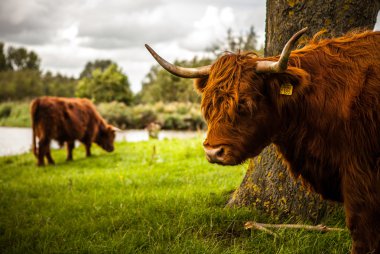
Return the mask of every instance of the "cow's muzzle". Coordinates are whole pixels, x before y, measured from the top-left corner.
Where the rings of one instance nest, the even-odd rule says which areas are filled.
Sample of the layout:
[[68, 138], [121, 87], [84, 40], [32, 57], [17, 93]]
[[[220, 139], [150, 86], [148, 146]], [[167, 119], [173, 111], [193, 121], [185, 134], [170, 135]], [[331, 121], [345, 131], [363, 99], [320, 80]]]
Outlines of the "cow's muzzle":
[[114, 151], [114, 147], [113, 146], [109, 146], [104, 149], [108, 152], [113, 152]]
[[225, 164], [225, 148], [222, 146], [215, 148], [210, 148], [206, 146], [204, 146], [204, 152], [205, 150], [207, 160], [211, 163]]

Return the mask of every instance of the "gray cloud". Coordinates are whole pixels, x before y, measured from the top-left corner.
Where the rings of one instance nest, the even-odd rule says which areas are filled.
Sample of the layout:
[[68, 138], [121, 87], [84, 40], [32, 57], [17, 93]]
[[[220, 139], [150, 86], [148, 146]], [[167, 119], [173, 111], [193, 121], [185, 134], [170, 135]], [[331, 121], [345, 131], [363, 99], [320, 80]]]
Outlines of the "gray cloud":
[[1, 39], [19, 43], [30, 44], [47, 44], [53, 41], [59, 29], [64, 28], [72, 19], [71, 15], [75, 15], [76, 11], [79, 6], [78, 1], [72, 1], [72, 2], [61, 0], [54, 1], [44, 0], [32, 0], [28, 1], [18, 0], [2, 0], [0, 3], [0, 29]]
[[86, 63], [95, 59], [111, 59], [117, 62], [129, 76], [134, 92], [139, 89], [141, 80], [149, 70], [151, 65], [155, 63], [142, 45], [149, 43], [162, 53], [169, 61], [178, 58], [190, 58], [197, 54], [201, 54], [207, 46], [219, 39], [223, 39], [229, 26], [238, 31], [253, 24], [263, 32], [264, 14], [260, 14], [265, 9], [265, 0], [238, 0], [234, 1], [226, 0], [129, 0], [125, 1], [115, 0], [88, 0], [84, 1], [72, 0], [0, 0], [0, 41], [13, 45], [25, 46], [35, 51], [42, 58], [42, 68], [48, 70], [59, 71], [69, 75], [78, 76]]
[[[220, 9], [228, 7], [231, 3], [227, 1], [170, 1], [166, 0], [159, 4], [152, 6], [149, 1], [142, 2], [132, 10], [129, 6], [119, 6], [113, 9], [113, 5], [106, 5], [103, 10], [102, 4], [98, 5], [97, 8], [87, 10], [80, 20], [78, 37], [83, 39], [81, 45], [94, 48], [107, 49], [119, 48], [142, 45], [147, 42], [152, 43], [157, 43], [174, 40], [182, 40], [182, 46], [199, 50], [205, 48], [210, 41], [205, 41], [205, 37], [209, 39], [216, 34], [205, 34], [208, 36], [201, 38], [197, 39], [204, 44], [190, 47], [191, 41], [185, 41], [196, 37], [195, 30], [199, 30], [199, 27], [194, 27], [194, 22], [201, 20], [210, 5]], [[235, 1], [233, 9], [235, 15], [236, 21], [223, 28], [226, 31], [231, 25], [242, 26], [251, 26], [257, 19], [258, 14], [264, 10], [264, 1], [257, 1], [261, 4], [252, 4], [256, 1], [244, 1]], [[261, 24], [264, 22], [260, 21], [255, 24]], [[252, 6], [247, 9], [247, 5]]]
[[[188, 34], [192, 24], [192, 20], [198, 15], [191, 14], [192, 5], [188, 6], [176, 3], [174, 4], [162, 5], [153, 7], [151, 6], [147, 9], [137, 9], [133, 11], [127, 10], [120, 8], [116, 11], [112, 12], [106, 12], [98, 13], [95, 9], [87, 14], [85, 22], [81, 22], [79, 26], [79, 32], [78, 36], [87, 40], [82, 45], [98, 48], [107, 48], [111, 49], [115, 47], [127, 47], [141, 45], [148, 42], [152, 43], [157, 42], [175, 40], [173, 39], [184, 37]], [[110, 41], [109, 45], [106, 40]]]
[[[141, 0], [137, 1], [101, 0], [84, 1], [68, 0], [30, 0], [26, 1], [20, 0], [1, 0], [0, 5], [0, 39], [16, 43], [37, 45], [61, 42], [60, 33], [73, 26], [78, 27], [76, 36], [80, 45], [92, 48], [107, 49], [119, 48], [140, 45], [147, 42], [153, 43], [180, 39], [184, 40], [194, 29], [193, 25], [194, 20], [200, 20], [208, 5], [212, 5], [221, 8], [231, 5], [231, 1], [223, 0], [211, 0], [207, 1], [195, 0], [191, 1], [179, 0], [175, 1], [169, 0]], [[264, 6], [264, 0], [258, 1], [239, 0], [233, 3], [235, 11], [239, 12], [238, 16], [245, 15], [250, 12], [255, 14], [255, 8]]]

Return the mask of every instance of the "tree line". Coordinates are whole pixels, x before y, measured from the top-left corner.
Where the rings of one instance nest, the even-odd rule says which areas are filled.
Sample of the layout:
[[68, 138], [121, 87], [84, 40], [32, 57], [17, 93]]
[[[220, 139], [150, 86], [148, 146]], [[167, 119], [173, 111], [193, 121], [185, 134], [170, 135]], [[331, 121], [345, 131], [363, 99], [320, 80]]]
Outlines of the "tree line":
[[[0, 102], [6, 101], [25, 100], [44, 95], [67, 97], [86, 97], [97, 103], [117, 101], [126, 105], [145, 104], [151, 104], [159, 101], [166, 102], [188, 102], [197, 103], [200, 99], [194, 90], [191, 80], [178, 78], [165, 71], [158, 65], [153, 65], [143, 82], [141, 91], [136, 94], [132, 93], [128, 78], [114, 61], [107, 59], [100, 59], [87, 62], [78, 79], [58, 73], [54, 74], [49, 71], [43, 72], [40, 65], [41, 59], [35, 52], [21, 47], [17, 48], [12, 46], [5, 47], [4, 43], [0, 42]], [[226, 51], [234, 52], [238, 50], [257, 50], [257, 37], [253, 27], [248, 30], [237, 35], [230, 28], [225, 39], [215, 42], [206, 49], [213, 56], [206, 58], [195, 57], [190, 60], [178, 60], [174, 63], [186, 67], [195, 67], [209, 64], [218, 56]]]
[[10, 45], [6, 50], [4, 43], [0, 42], [0, 101], [22, 100], [44, 95], [48, 95], [70, 97], [74, 95], [77, 80], [74, 78], [59, 74], [53, 74], [50, 72], [42, 73], [40, 65], [41, 61], [40, 57], [33, 51], [29, 51], [22, 47], [17, 48]]

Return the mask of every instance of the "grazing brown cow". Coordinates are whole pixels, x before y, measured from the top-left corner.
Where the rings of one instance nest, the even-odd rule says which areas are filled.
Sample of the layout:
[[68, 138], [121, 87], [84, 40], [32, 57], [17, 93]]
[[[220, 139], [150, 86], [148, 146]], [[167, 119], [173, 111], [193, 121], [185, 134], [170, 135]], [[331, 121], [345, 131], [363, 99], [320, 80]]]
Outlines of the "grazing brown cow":
[[303, 29], [294, 35], [285, 46], [281, 56], [261, 58], [251, 53], [228, 53], [218, 58], [214, 64], [198, 68], [186, 68], [175, 66], [167, 62], [146, 45], [149, 51], [164, 68], [175, 75], [188, 78], [196, 78], [196, 88], [202, 95], [201, 107], [208, 126], [208, 133], [203, 147], [210, 162], [225, 165], [235, 165], [259, 154], [265, 146], [274, 142], [286, 163], [290, 171], [295, 178], [301, 177], [309, 187], [327, 199], [343, 202], [346, 213], [346, 222], [353, 240], [352, 253], [380, 253], [380, 32], [369, 31], [349, 34], [339, 38], [318, 40], [316, 35], [304, 48], [291, 52], [291, 48], [306, 29]]
[[[73, 160], [72, 153], [75, 140], [78, 140], [84, 144], [86, 148], [86, 155], [91, 156], [90, 148], [93, 141], [108, 152], [112, 152], [114, 149], [115, 132], [116, 128], [107, 124], [97, 111], [94, 105], [88, 99], [70, 98], [46, 97], [41, 97], [32, 101], [30, 108], [32, 121], [33, 135], [33, 151], [38, 160], [38, 166], [44, 165], [45, 155], [49, 164], [54, 164], [50, 151], [50, 143], [52, 139], [57, 140], [61, 147], [66, 141], [67, 145], [67, 160]], [[36, 136], [39, 140], [37, 149], [36, 145]]]

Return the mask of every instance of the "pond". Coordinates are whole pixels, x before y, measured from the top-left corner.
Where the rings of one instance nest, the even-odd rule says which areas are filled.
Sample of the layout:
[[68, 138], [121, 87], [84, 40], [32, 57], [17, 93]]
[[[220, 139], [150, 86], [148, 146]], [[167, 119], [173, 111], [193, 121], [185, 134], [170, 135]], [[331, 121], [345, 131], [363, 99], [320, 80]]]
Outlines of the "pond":
[[[2, 127], [0, 127], [0, 156], [19, 154], [24, 153], [30, 151], [32, 144], [32, 132], [31, 128]], [[145, 130], [128, 130], [126, 131], [117, 132], [116, 141], [126, 141], [131, 142], [144, 141], [149, 140], [148, 132]], [[166, 139], [177, 138], [181, 139], [188, 138], [204, 136], [204, 132], [188, 131], [177, 131], [161, 130], [158, 137], [159, 140]], [[54, 148], [59, 148], [58, 144], [53, 141], [51, 145], [53, 149]]]

